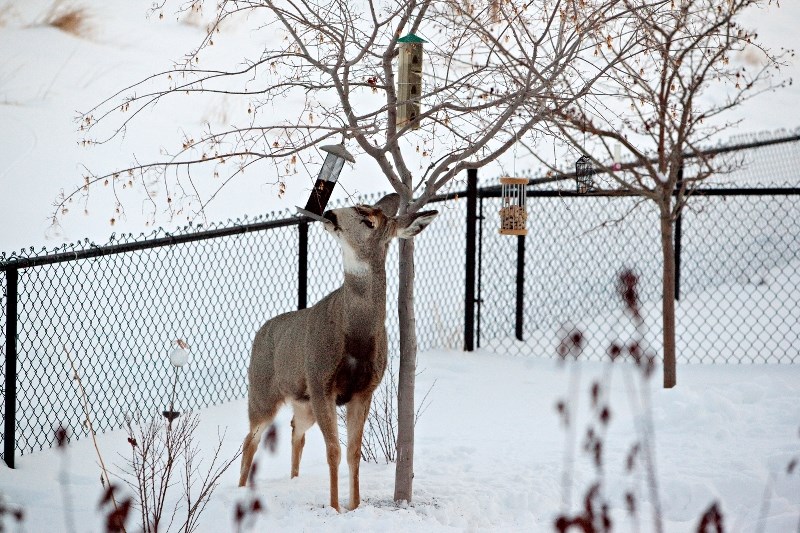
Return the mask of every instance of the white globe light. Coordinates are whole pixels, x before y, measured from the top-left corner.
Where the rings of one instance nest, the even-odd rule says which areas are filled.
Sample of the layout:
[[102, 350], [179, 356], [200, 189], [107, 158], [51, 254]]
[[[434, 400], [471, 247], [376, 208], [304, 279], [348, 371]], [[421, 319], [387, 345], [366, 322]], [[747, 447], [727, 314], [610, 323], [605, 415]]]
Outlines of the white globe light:
[[181, 367], [187, 363], [189, 354], [187, 350], [180, 347], [176, 347], [170, 354], [170, 361], [173, 366], [177, 367]]

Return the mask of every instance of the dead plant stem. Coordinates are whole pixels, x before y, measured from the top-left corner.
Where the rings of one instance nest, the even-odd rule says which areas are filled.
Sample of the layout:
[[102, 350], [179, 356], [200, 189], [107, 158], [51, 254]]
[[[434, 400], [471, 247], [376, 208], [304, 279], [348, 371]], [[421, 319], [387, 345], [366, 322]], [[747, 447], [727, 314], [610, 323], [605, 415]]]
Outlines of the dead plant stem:
[[[73, 373], [73, 377], [77, 384], [81, 397], [82, 404], [88, 427], [93, 443], [99, 463], [101, 467], [101, 476], [107, 488], [111, 486], [110, 478], [101, 453], [98, 446], [89, 408], [88, 399], [85, 389], [82, 384], [80, 376], [70, 352], [63, 345], [62, 347], [69, 361]], [[118, 505], [113, 490], [110, 494], [115, 511], [118, 511]], [[120, 524], [123, 533], [127, 533], [124, 525]]]

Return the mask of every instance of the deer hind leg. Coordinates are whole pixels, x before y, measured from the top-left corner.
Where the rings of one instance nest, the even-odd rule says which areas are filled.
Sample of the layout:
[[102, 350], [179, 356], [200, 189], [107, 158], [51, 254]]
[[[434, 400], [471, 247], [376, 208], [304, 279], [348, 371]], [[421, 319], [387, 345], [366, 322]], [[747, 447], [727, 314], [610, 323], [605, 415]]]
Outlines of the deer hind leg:
[[291, 477], [294, 478], [299, 475], [299, 467], [305, 442], [305, 433], [315, 422], [313, 411], [309, 402], [306, 401], [302, 402], [298, 401], [292, 403], [294, 414], [291, 422], [292, 430], [292, 442]]
[[254, 456], [257, 450], [264, 431], [271, 424], [280, 405], [280, 400], [269, 402], [269, 407], [264, 414], [257, 413], [251, 404], [249, 407], [250, 430], [244, 439], [242, 447], [242, 455], [239, 484], [240, 487], [245, 486], [250, 475]]
[[369, 412], [372, 394], [356, 394], [347, 405], [347, 460], [349, 468], [350, 480], [350, 494], [349, 509], [356, 509], [360, 503], [359, 474], [359, 469], [361, 457], [362, 441], [364, 428]]
[[314, 415], [322, 433], [326, 446], [327, 456], [327, 460], [329, 468], [330, 486], [330, 505], [338, 511], [340, 511], [338, 495], [338, 469], [341, 458], [341, 453], [338, 432], [338, 424], [336, 410], [335, 396], [331, 395], [318, 394], [312, 396], [312, 407]]

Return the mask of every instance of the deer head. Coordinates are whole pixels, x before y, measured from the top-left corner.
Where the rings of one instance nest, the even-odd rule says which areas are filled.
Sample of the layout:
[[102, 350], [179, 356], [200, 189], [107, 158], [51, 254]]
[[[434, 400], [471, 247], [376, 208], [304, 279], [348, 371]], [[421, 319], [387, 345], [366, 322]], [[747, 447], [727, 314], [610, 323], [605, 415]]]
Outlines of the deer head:
[[438, 210], [426, 211], [395, 216], [400, 203], [399, 194], [393, 193], [384, 197], [373, 206], [363, 205], [326, 211], [322, 217], [326, 219], [325, 229], [337, 239], [343, 249], [345, 273], [363, 275], [376, 260], [384, 263], [389, 242], [395, 237], [407, 239], [417, 235], [438, 215]]

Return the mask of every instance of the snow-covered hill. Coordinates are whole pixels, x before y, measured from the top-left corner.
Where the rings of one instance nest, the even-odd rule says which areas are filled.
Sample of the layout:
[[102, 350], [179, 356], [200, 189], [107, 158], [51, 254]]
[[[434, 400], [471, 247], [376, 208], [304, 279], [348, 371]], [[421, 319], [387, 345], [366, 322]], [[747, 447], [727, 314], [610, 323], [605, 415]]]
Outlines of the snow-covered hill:
[[[125, 207], [124, 217], [117, 213], [111, 188], [93, 190], [89, 206], [74, 202], [60, 229], [49, 226], [53, 202], [62, 190], [69, 192], [80, 186], [87, 167], [96, 172], [112, 171], [136, 160], [147, 161], [157, 156], [162, 146], [173, 146], [186, 130], [195, 130], [206, 121], [224, 125], [246, 109], [234, 109], [225, 96], [169, 100], [138, 119], [123, 137], [100, 147], [80, 147], [75, 117], [121, 89], [157, 71], [168, 69], [199, 43], [205, 31], [201, 15], [175, 17], [172, 10], [183, 2], [168, 3], [163, 19], [156, 14], [148, 17], [151, 0], [116, 0], [78, 4], [55, 2], [63, 7], [82, 5], [87, 22], [79, 37], [44, 24], [52, 0], [0, 3], [0, 161], [0, 250], [8, 252], [26, 246], [50, 246], [87, 237], [104, 243], [112, 232], [137, 233], [149, 230], [141, 183], [117, 192]], [[274, 174], [251, 172], [230, 183], [205, 211], [209, 222], [288, 209], [305, 202], [313, 177], [301, 173], [287, 182], [285, 195], [279, 196]], [[796, 84], [788, 90], [761, 97], [738, 112], [744, 120], [739, 132], [795, 128], [800, 121], [794, 111], [800, 92]], [[769, 47], [788, 47], [794, 43], [795, 24], [800, 18], [800, 3], [784, 1], [779, 9], [776, 5], [752, 12], [747, 24], [760, 29], [761, 38]], [[268, 37], [253, 30], [246, 19], [225, 26], [216, 45], [204, 57], [204, 61], [238, 61]], [[364, 157], [343, 172], [337, 196], [387, 190], [386, 182]], [[185, 225], [185, 217], [158, 213], [158, 225]], [[217, 187], [216, 183], [196, 183], [205, 197]], [[796, 78], [800, 68], [796, 60], [785, 73]], [[515, 168], [528, 165], [520, 161]]]

